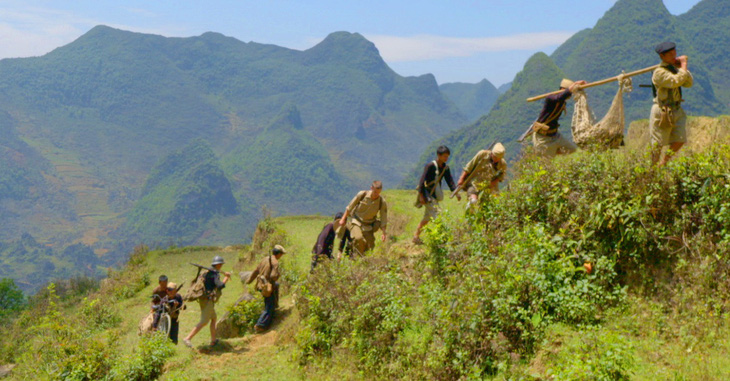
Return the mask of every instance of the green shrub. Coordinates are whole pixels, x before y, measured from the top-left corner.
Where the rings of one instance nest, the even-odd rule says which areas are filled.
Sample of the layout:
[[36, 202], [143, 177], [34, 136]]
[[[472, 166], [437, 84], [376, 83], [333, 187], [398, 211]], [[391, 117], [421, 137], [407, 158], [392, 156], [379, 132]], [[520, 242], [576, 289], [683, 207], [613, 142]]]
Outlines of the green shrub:
[[48, 288], [48, 300], [43, 313], [34, 315], [28, 328], [27, 342], [20, 344], [16, 348], [20, 350], [18, 354], [19, 366], [14, 372], [24, 379], [96, 380], [105, 377], [116, 357], [115, 353], [117, 337], [114, 333], [104, 333], [92, 334], [79, 320], [62, 315], [57, 307], [59, 299], [55, 292], [55, 285], [51, 283]]
[[557, 354], [551, 360], [546, 373], [551, 379], [558, 380], [615, 381], [630, 380], [634, 363], [634, 356], [631, 344], [622, 336], [614, 332], [595, 328], [588, 328], [583, 330], [577, 335], [567, 340]]
[[128, 381], [129, 380], [142, 381], [155, 379], [161, 375], [165, 363], [168, 358], [174, 355], [175, 351], [175, 346], [164, 334], [158, 333], [150, 335], [144, 335], [141, 340], [138, 346], [132, 355], [126, 356], [114, 365], [109, 374], [108, 378], [111, 380]]
[[102, 330], [112, 328], [118, 326], [122, 320], [120, 316], [116, 313], [114, 311], [108, 300], [105, 302], [102, 300], [97, 298], [89, 300], [88, 298], [84, 298], [82, 302], [82, 307], [80, 313], [80, 317], [83, 321], [83, 324], [90, 330]]
[[[297, 336], [300, 363], [306, 364], [315, 356], [330, 356], [337, 347], [354, 351], [364, 372], [386, 378], [421, 378], [444, 379], [479, 378], [508, 375], [519, 358], [531, 358], [545, 342], [548, 327], [560, 324], [577, 329], [602, 326], [606, 316], [625, 307], [629, 291], [656, 296], [678, 320], [679, 333], [690, 345], [713, 333], [701, 320], [708, 316], [720, 319], [730, 313], [730, 242], [728, 238], [730, 215], [730, 147], [716, 146], [707, 151], [676, 158], [667, 167], [653, 168], [643, 154], [621, 151], [593, 153], [585, 151], [548, 161], [527, 155], [516, 166], [510, 189], [496, 196], [484, 195], [476, 212], [462, 219], [443, 214], [425, 228], [426, 253], [421, 257], [397, 259], [373, 256], [351, 261], [325, 263], [304, 281], [296, 293], [302, 324]], [[573, 361], [559, 360], [550, 371], [559, 379], [628, 379], [632, 365], [631, 349], [621, 336], [597, 329], [571, 348], [578, 354]], [[583, 266], [587, 261], [593, 266], [590, 273]]]
[[254, 294], [253, 299], [249, 300], [244, 300], [237, 304], [230, 306], [228, 310], [230, 314], [229, 316], [234, 326], [239, 328], [239, 333], [249, 333], [253, 332], [254, 327], [261, 313], [261, 307], [263, 304], [263, 300], [259, 292]]

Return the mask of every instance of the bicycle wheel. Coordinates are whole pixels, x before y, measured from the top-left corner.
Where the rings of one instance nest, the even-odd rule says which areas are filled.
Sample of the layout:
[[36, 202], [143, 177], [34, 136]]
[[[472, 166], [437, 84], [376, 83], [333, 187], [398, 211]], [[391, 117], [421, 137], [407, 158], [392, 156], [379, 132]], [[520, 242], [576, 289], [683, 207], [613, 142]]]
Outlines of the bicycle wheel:
[[163, 334], [168, 335], [171, 327], [171, 320], [170, 316], [166, 313], [163, 313], [160, 317], [160, 318], [157, 331], [160, 332], [165, 333]]

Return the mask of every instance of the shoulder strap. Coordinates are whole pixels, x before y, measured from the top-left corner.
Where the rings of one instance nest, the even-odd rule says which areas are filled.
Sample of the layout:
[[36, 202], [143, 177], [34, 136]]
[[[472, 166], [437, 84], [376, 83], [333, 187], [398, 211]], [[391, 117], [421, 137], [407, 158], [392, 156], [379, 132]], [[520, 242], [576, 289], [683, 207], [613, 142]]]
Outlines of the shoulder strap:
[[[672, 73], [672, 74], [676, 74], [678, 73], [678, 69], [674, 66], [672, 65], [668, 65], [670, 66], [660, 66], [660, 70], [662, 68]], [[652, 88], [653, 98], [657, 98], [657, 89], [652, 80]], [[682, 86], [678, 87], [680, 98], [682, 98]]]
[[433, 181], [429, 183], [424, 184], [424, 186], [428, 187], [430, 186], [434, 186], [432, 190], [428, 193], [432, 196], [435, 191], [435, 185], [439, 184], [443, 178], [448, 168], [448, 165], [445, 165], [443, 170], [439, 171], [438, 164], [435, 160], [432, 162], [436, 169], [436, 179]]

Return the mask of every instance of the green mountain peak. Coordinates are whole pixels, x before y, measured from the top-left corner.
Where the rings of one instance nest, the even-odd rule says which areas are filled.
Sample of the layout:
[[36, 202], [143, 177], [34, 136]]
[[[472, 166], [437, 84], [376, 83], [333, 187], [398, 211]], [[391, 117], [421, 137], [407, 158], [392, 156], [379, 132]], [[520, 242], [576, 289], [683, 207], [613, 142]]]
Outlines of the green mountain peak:
[[300, 113], [297, 107], [293, 104], [289, 104], [284, 106], [278, 116], [277, 115], [269, 126], [268, 125], [267, 131], [281, 129], [287, 129], [292, 128], [298, 130], [303, 129], [303, 125]]

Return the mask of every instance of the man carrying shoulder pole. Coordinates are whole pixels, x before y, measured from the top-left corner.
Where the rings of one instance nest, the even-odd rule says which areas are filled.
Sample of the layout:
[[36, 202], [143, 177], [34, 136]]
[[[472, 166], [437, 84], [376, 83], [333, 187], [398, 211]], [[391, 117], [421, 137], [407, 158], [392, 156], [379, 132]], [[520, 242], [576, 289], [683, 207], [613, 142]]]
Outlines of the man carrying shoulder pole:
[[[680, 104], [683, 102], [681, 87], [691, 87], [693, 83], [693, 76], [688, 70], [688, 56], [677, 56], [676, 45], [672, 42], [665, 42], [656, 46], [655, 50], [662, 62], [652, 75], [652, 84], [655, 91], [650, 116], [651, 144], [652, 164], [666, 165], [673, 153], [678, 152], [686, 142], [686, 115]], [[669, 150], [660, 162], [662, 147], [669, 145]]]

